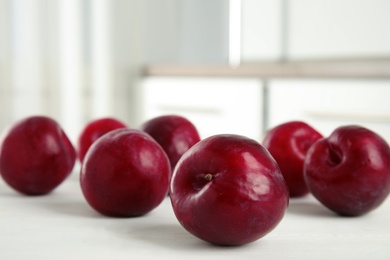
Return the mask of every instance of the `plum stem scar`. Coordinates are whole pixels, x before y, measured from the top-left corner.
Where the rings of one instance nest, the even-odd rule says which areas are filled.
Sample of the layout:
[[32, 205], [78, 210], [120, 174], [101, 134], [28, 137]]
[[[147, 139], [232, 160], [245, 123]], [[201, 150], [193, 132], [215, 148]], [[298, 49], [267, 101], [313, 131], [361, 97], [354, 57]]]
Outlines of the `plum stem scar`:
[[213, 177], [212, 174], [209, 173], [204, 176], [204, 177], [207, 181], [211, 181]]

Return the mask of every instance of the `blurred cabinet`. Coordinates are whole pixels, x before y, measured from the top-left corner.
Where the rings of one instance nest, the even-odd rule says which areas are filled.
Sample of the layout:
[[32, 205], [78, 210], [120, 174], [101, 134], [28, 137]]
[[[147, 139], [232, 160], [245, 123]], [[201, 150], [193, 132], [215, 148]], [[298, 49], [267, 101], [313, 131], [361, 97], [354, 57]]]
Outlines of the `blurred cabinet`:
[[390, 81], [380, 80], [317, 80], [312, 79], [308, 80], [297, 79], [295, 80], [275, 80], [270, 83], [269, 90], [268, 125], [272, 127], [286, 121], [293, 120], [303, 120], [311, 124], [325, 135], [328, 135], [338, 126], [349, 124], [356, 124], [364, 126], [378, 133], [387, 140], [390, 141], [390, 105], [389, 101], [390, 91]]
[[206, 137], [214, 134], [229, 133], [246, 135], [255, 139], [259, 139], [262, 135], [263, 121], [262, 117], [263, 105], [262, 87], [260, 79], [254, 78], [246, 78], [190, 77], [163, 77], [145, 77], [142, 84], [142, 109], [143, 121], [159, 115], [174, 114], [185, 116], [195, 124], [202, 137]]
[[[282, 122], [292, 120], [304, 120], [309, 122], [325, 135], [342, 124], [361, 124], [376, 131], [390, 141], [390, 106], [388, 100], [390, 93], [390, 33], [387, 26], [390, 22], [390, 1], [378, 0], [333, 0], [323, 1], [301, 0], [241, 0], [241, 45], [240, 50], [242, 63], [238, 68], [199, 66], [195, 69], [184, 66], [155, 66], [148, 70], [143, 81], [143, 118], [149, 118], [160, 114], [179, 113], [187, 116], [197, 123], [204, 136], [224, 132], [235, 132], [258, 139], [263, 137], [265, 130]], [[225, 16], [221, 15], [218, 25], [224, 24]], [[226, 46], [219, 45], [216, 49], [227, 51]], [[224, 33], [218, 39], [228, 39]], [[188, 53], [199, 55], [187, 48]], [[153, 44], [160, 45], [159, 40]], [[227, 9], [220, 9], [226, 13]]]
[[390, 93], [390, 60], [357, 60], [355, 61], [335, 61], [264, 63], [242, 65], [237, 68], [232, 68], [226, 65], [216, 66], [205, 65], [201, 66], [173, 66], [161, 65], [146, 67], [142, 90], [143, 115], [144, 119], [161, 114], [178, 113], [189, 116], [200, 126], [200, 130], [204, 131], [203, 136], [223, 132], [232, 132], [246, 135], [261, 140], [266, 130], [278, 124], [292, 120], [303, 120], [310, 123], [326, 136], [338, 126], [349, 124], [358, 124], [369, 128], [377, 132], [390, 142], [390, 104], [388, 100]]

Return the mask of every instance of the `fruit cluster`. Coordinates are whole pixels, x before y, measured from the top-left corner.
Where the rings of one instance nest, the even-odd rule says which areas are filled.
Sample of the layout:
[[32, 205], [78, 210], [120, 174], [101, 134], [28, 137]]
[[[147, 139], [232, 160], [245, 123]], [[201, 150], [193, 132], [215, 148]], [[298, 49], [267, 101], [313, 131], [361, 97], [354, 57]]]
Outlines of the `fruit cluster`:
[[358, 216], [369, 212], [378, 207], [386, 198], [390, 192], [390, 149], [388, 143], [376, 133], [366, 128], [356, 125], [341, 126], [334, 130], [326, 139], [312, 127], [304, 122], [292, 121], [277, 126], [267, 132], [262, 144], [268, 149], [278, 163], [288, 185], [291, 197], [297, 197], [302, 196], [310, 192], [320, 202], [335, 213], [346, 216]]
[[130, 217], [144, 215], [153, 210], [168, 196], [177, 220], [188, 232], [201, 239], [217, 245], [239, 245], [256, 241], [273, 230], [284, 217], [290, 198], [300, 197], [310, 193], [325, 206], [341, 215], [356, 216], [364, 214], [378, 207], [390, 193], [390, 146], [379, 135], [361, 126], [343, 126], [336, 129], [329, 137], [325, 138], [313, 128], [304, 122], [292, 121], [277, 126], [267, 132], [262, 143], [244, 136], [231, 134], [220, 134], [201, 139], [195, 126], [186, 118], [176, 115], [165, 115], [148, 120], [138, 129], [128, 127], [125, 123], [113, 118], [101, 118], [88, 123], [80, 134], [76, 149], [71, 143], [60, 125], [52, 119], [44, 116], [32, 116], [19, 121], [5, 132], [0, 144], [0, 173], [5, 182], [15, 190], [27, 195], [41, 195], [49, 193], [62, 183], [72, 171], [77, 160], [81, 163], [80, 178], [80, 187], [87, 203], [92, 208], [103, 215], [115, 217]]

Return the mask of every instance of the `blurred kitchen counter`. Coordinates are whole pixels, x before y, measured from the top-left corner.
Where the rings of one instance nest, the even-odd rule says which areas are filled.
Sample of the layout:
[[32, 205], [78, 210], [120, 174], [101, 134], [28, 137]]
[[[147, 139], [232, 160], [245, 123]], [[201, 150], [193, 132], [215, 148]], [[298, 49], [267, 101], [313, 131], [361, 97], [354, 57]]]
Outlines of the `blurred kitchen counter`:
[[360, 59], [342, 60], [313, 60], [299, 61], [277, 62], [265, 62], [247, 63], [237, 66], [230, 66], [227, 64], [184, 65], [166, 64], [160, 64], [150, 65], [145, 68], [143, 72], [143, 76], [173, 76], [230, 77], [248, 77], [271, 78], [333, 78], [337, 79], [342, 78], [350, 78], [357, 79], [361, 78], [368, 79], [390, 79], [390, 58], [384, 58], [382, 59]]

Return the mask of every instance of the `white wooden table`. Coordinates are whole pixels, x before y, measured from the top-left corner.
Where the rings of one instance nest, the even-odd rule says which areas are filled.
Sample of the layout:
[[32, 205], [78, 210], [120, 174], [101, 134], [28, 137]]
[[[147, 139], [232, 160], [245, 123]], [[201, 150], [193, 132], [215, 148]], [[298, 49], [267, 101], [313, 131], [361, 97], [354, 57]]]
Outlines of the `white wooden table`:
[[0, 259], [18, 260], [23, 259], [96, 259], [205, 259], [356, 259], [390, 259], [390, 198], [381, 207], [365, 216], [353, 218], [339, 217], [323, 207], [311, 196], [292, 200], [283, 220], [271, 233], [254, 243], [237, 247], [218, 247], [197, 239], [182, 228], [173, 214], [168, 197], [158, 208], [147, 215], [136, 218], [111, 218], [100, 215], [89, 207], [83, 197], [79, 186], [77, 169], [65, 182], [52, 193], [46, 196], [28, 197], [15, 193], [0, 179]]

